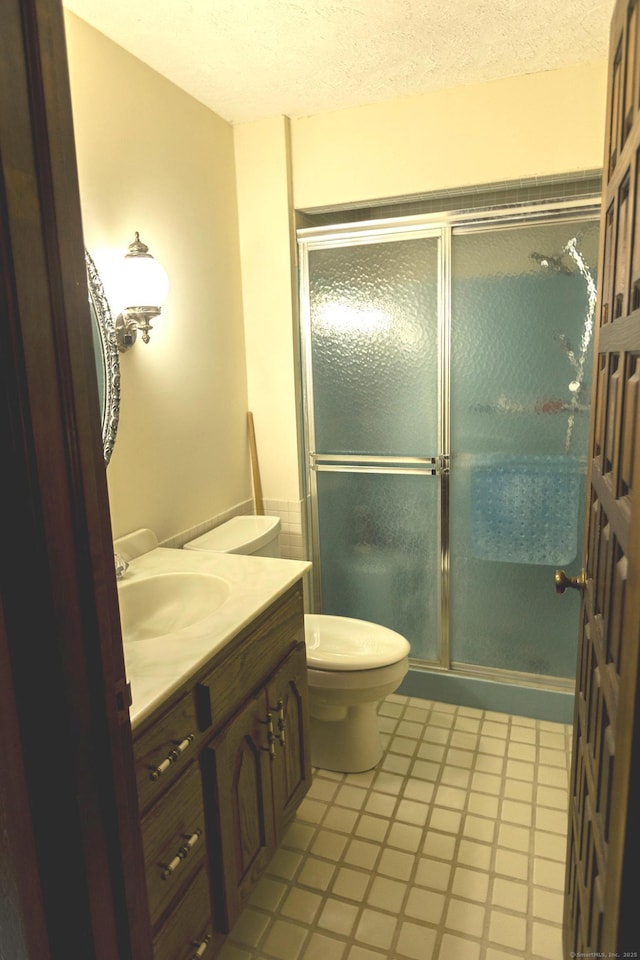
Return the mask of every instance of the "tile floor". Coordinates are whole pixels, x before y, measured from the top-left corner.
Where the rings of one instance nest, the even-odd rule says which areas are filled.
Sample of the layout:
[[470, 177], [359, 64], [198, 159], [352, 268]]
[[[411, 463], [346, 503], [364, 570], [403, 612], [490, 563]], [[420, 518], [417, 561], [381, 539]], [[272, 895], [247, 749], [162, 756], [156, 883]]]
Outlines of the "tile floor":
[[561, 928], [571, 727], [565, 725], [393, 695], [379, 707], [385, 750], [380, 766], [365, 774], [345, 775], [316, 770], [311, 788], [265, 874], [256, 887], [222, 950], [220, 960], [510, 960], [562, 960]]

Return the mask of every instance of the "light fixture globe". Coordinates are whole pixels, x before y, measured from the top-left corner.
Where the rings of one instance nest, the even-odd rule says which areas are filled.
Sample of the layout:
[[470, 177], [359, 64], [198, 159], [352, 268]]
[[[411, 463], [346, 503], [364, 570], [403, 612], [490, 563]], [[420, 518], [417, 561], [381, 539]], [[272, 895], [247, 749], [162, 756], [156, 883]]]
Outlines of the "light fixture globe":
[[149, 252], [148, 246], [140, 240], [139, 233], [136, 231], [134, 241], [129, 246], [123, 262], [120, 277], [120, 290], [121, 300], [127, 305], [116, 320], [116, 337], [119, 349], [124, 352], [135, 342], [138, 329], [142, 332], [143, 342], [148, 343], [150, 339], [151, 319], [159, 315], [169, 289], [169, 282], [165, 270]]

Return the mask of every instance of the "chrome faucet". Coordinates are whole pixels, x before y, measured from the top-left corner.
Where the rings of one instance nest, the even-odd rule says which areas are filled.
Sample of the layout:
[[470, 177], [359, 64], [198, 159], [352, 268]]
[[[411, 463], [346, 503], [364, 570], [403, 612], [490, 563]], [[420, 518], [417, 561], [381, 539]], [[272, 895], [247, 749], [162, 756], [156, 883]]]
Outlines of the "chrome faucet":
[[129, 564], [119, 553], [114, 553], [114, 558], [116, 578], [117, 580], [121, 580], [129, 566]]

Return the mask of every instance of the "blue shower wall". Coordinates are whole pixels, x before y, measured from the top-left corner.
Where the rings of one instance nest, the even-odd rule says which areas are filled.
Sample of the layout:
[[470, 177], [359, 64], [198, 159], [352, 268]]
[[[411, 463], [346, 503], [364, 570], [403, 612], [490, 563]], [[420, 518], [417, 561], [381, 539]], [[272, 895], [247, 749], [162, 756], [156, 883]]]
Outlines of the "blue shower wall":
[[493, 680], [464, 677], [454, 673], [429, 671], [424, 669], [411, 668], [397, 693], [406, 696], [527, 717], [548, 721], [571, 724], [573, 719], [574, 703], [574, 693], [546, 689]]

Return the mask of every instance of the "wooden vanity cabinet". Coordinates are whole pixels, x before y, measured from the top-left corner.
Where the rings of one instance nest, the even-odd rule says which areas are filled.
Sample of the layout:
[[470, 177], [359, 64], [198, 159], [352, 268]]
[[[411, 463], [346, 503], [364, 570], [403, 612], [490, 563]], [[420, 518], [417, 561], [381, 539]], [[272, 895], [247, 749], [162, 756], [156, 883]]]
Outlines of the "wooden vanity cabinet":
[[266, 866], [285, 828], [310, 785], [311, 771], [307, 737], [308, 717], [302, 586], [299, 582], [250, 625], [236, 636], [133, 733], [149, 907], [156, 960], [206, 960], [216, 954], [250, 890]]

